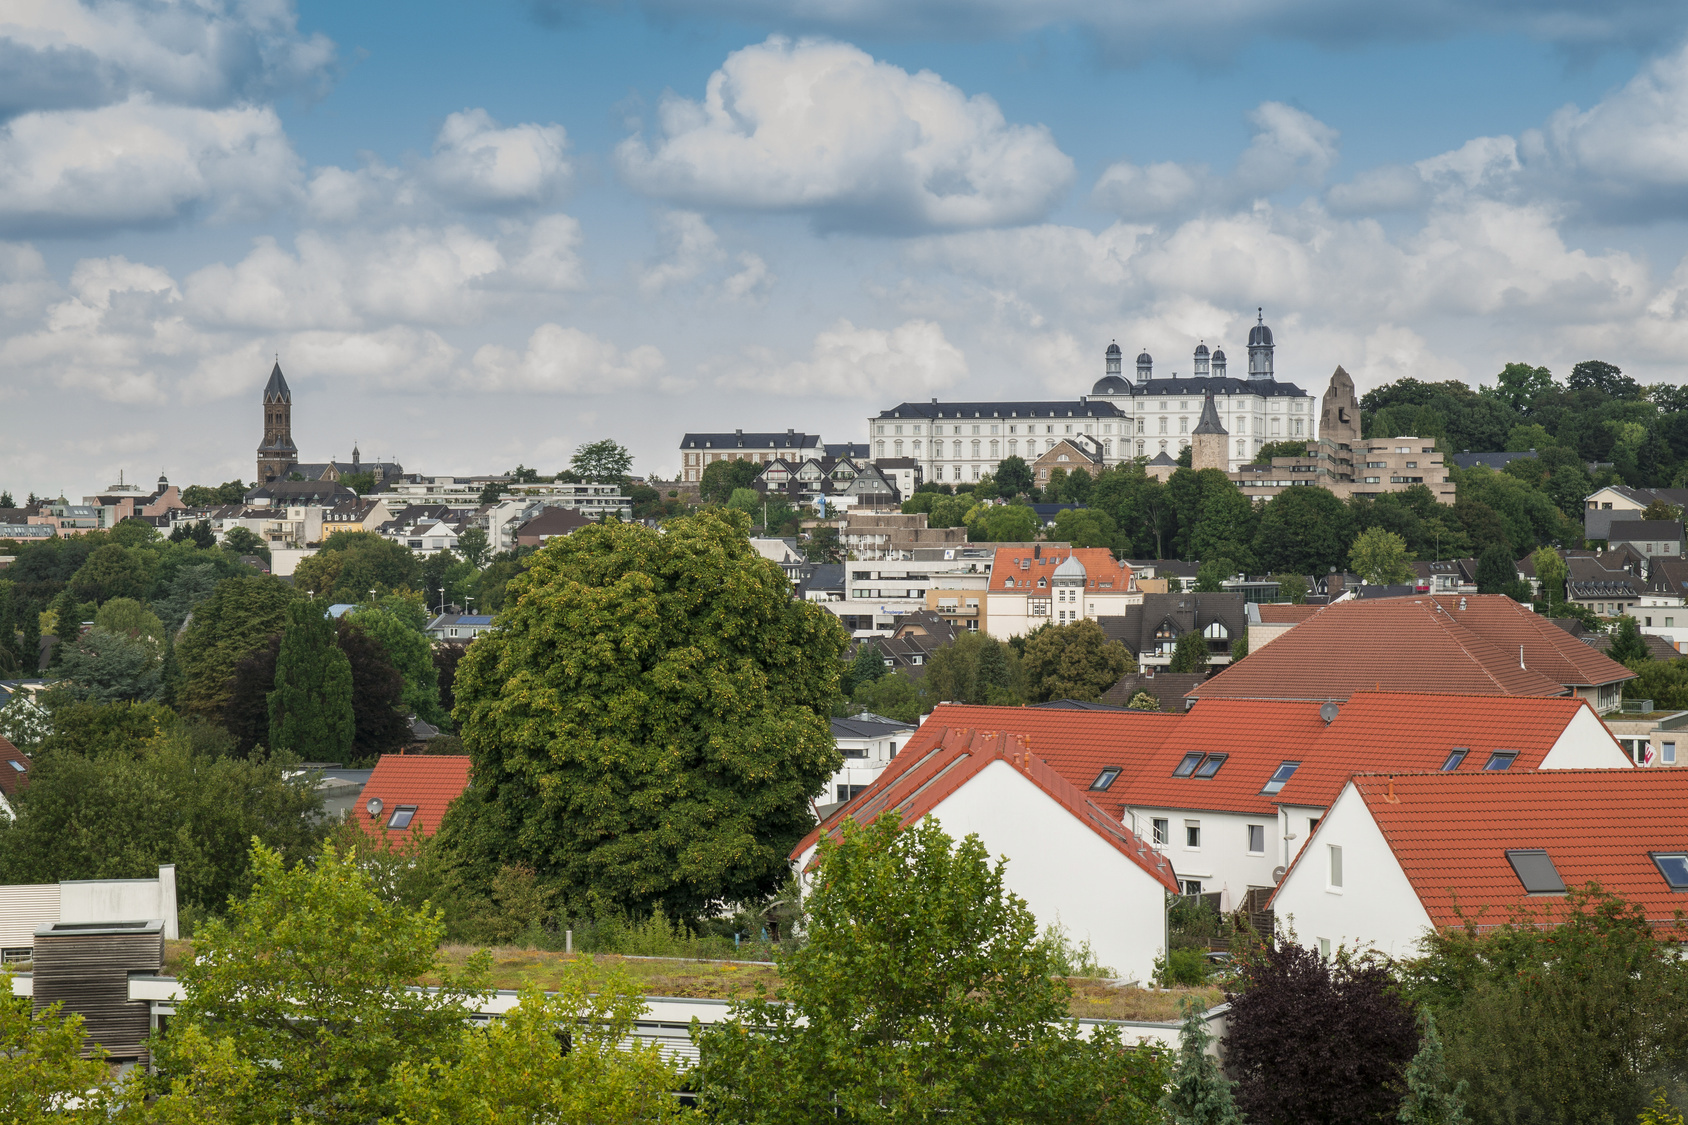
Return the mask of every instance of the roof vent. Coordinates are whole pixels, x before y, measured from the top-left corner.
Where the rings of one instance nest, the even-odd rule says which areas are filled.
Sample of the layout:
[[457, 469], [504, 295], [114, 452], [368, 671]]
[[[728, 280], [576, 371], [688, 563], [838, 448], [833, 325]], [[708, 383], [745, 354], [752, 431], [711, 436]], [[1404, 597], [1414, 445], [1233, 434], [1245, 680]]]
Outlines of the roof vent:
[[1335, 702], [1327, 702], [1321, 706], [1319, 713], [1321, 719], [1328, 725], [1339, 715], [1339, 705]]

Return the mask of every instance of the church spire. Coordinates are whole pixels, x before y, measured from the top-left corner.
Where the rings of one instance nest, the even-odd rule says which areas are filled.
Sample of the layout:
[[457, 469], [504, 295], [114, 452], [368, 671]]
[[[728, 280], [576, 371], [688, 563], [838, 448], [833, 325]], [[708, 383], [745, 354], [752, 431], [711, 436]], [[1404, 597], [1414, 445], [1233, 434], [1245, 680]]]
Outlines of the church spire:
[[257, 451], [257, 479], [260, 484], [282, 479], [297, 462], [297, 449], [291, 437], [291, 393], [279, 365], [278, 357], [262, 396], [263, 437]]

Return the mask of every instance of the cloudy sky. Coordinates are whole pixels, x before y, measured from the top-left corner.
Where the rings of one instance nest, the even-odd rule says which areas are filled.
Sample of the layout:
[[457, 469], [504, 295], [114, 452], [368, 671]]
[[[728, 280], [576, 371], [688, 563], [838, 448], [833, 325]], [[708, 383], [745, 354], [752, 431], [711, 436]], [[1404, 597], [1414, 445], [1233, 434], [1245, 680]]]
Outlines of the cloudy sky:
[[430, 474], [559, 468], [580, 443], [610, 435], [632, 448], [637, 472], [673, 473], [685, 429], [794, 428], [860, 441], [868, 414], [906, 399], [1071, 396], [1089, 389], [1110, 339], [1185, 373], [1197, 339], [1238, 349], [1259, 305], [1278, 334], [1278, 374], [1317, 391], [1340, 362], [1363, 389], [1403, 375], [1480, 381], [1514, 359], [1553, 367], [1604, 357], [1645, 381], [1683, 380], [1688, 337], [1688, 7], [1672, 0], [1224, 0], [357, 0], [10, 0], [0, 7], [0, 489], [81, 496], [125, 474], [188, 483], [251, 478], [260, 422], [256, 400], [276, 353], [294, 389], [294, 435], [306, 459], [380, 454]]

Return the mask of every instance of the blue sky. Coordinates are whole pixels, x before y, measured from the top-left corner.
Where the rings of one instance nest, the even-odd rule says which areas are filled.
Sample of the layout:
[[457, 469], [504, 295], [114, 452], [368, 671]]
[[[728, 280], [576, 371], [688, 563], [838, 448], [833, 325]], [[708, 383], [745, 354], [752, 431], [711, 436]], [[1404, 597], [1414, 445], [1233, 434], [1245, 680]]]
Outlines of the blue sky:
[[560, 467], [578, 444], [611, 435], [635, 451], [637, 471], [672, 473], [685, 429], [792, 428], [859, 440], [870, 413], [916, 397], [1072, 396], [1089, 389], [1109, 340], [1154, 351], [1160, 371], [1186, 370], [1196, 340], [1235, 346], [1260, 304], [1279, 335], [1279, 375], [1317, 391], [1340, 362], [1363, 389], [1405, 375], [1478, 381], [1515, 358], [1555, 368], [1600, 355], [1646, 381], [1681, 380], [1688, 341], [1688, 9], [1652, 1], [1392, 5], [1312, 0], [1193, 5], [1144, 0], [801, 0], [559, 0], [387, 3], [20, 0], [0, 13], [0, 488], [79, 496], [125, 473], [189, 483], [251, 477], [259, 419], [253, 401], [277, 352], [295, 390], [295, 437], [307, 457], [390, 454], [414, 470], [444, 474]]

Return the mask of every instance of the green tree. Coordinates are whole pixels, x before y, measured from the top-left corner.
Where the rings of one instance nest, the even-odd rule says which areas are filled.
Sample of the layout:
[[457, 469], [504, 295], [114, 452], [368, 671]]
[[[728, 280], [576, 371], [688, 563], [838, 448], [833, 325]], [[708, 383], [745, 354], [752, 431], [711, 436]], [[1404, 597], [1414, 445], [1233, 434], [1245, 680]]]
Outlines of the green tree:
[[1280, 601], [1286, 601], [1292, 604], [1304, 604], [1309, 592], [1307, 578], [1299, 573], [1273, 573], [1270, 577], [1278, 583]]
[[339, 484], [355, 492], [360, 496], [366, 496], [375, 491], [376, 487], [376, 480], [373, 472], [365, 471], [356, 473], [342, 474], [338, 480]]
[[1094, 508], [1073, 508], [1057, 511], [1049, 538], [1081, 548], [1114, 548], [1119, 538], [1117, 523], [1107, 512]]
[[733, 490], [727, 501], [727, 506], [734, 508], [749, 514], [759, 514], [762, 506], [762, 494], [750, 487], [740, 487]]
[[402, 704], [408, 713], [434, 725], [449, 724], [449, 717], [441, 707], [437, 672], [430, 640], [424, 631], [426, 620], [418, 600], [393, 596], [373, 605], [365, 604], [346, 616], [349, 623], [374, 638], [403, 679]]
[[1241, 1125], [1243, 1119], [1235, 1107], [1232, 1090], [1234, 1084], [1224, 1076], [1217, 1062], [1207, 1051], [1212, 1038], [1207, 1028], [1200, 1002], [1192, 996], [1181, 1001], [1183, 1016], [1178, 1052], [1169, 1077], [1169, 1086], [1159, 1104], [1175, 1125]]
[[1513, 592], [1518, 583], [1516, 563], [1507, 548], [1497, 545], [1487, 549], [1479, 556], [1475, 575], [1479, 594], [1508, 594]]
[[803, 543], [804, 556], [808, 561], [820, 564], [844, 562], [844, 555], [840, 541], [838, 530], [835, 526], [820, 526], [812, 529]]
[[190, 485], [181, 491], [182, 502], [189, 508], [205, 508], [242, 503], [248, 486], [238, 480], [232, 480], [217, 486]]
[[151, 552], [129, 548], [113, 541], [95, 549], [70, 580], [70, 589], [78, 601], [103, 603], [113, 597], [145, 598], [151, 586]]
[[1642, 390], [1632, 378], [1623, 375], [1620, 368], [1610, 363], [1597, 360], [1589, 360], [1576, 363], [1566, 384], [1570, 390], [1592, 389], [1609, 398], [1620, 400], [1639, 400], [1642, 396]]
[[1189, 674], [1204, 672], [1209, 662], [1209, 655], [1207, 643], [1200, 631], [1193, 629], [1180, 634], [1168, 667], [1168, 672]]
[[1497, 377], [1496, 386], [1492, 388], [1484, 387], [1478, 393], [1493, 397], [1504, 403], [1508, 408], [1522, 415], [1527, 415], [1537, 403], [1555, 389], [1551, 371], [1547, 368], [1534, 366], [1524, 363], [1507, 363]]
[[928, 697], [935, 701], [952, 701], [979, 704], [1011, 705], [1020, 702], [1014, 690], [1015, 670], [1018, 658], [1007, 645], [984, 633], [965, 633], [955, 643], [937, 648], [929, 657], [922, 683]]
[[1651, 657], [1645, 641], [1642, 637], [1639, 624], [1635, 617], [1626, 613], [1618, 617], [1609, 653], [1611, 658], [1625, 664], [1648, 661]]
[[1399, 535], [1374, 526], [1358, 535], [1351, 546], [1348, 558], [1348, 566], [1368, 584], [1385, 585], [1410, 583], [1416, 581], [1416, 573], [1410, 564], [1412, 560], [1404, 541]]
[[853, 706], [901, 722], [914, 723], [929, 709], [928, 693], [908, 676], [899, 671], [878, 679], [856, 686], [850, 698]]
[[1027, 637], [1021, 660], [1030, 702], [1042, 702], [1054, 699], [1095, 701], [1124, 675], [1136, 671], [1136, 667], [1124, 645], [1107, 637], [1098, 623], [1091, 619], [1084, 619], [1070, 624], [1046, 626]]
[[1647, 521], [1679, 521], [1683, 519], [1683, 509], [1662, 499], [1654, 499], [1642, 512], [1638, 518]]
[[1348, 546], [1353, 540], [1353, 521], [1349, 508], [1327, 489], [1313, 487], [1285, 488], [1262, 507], [1253, 543], [1254, 552], [1261, 567], [1271, 572], [1285, 571], [1303, 574], [1324, 574], [1331, 568], [1345, 565]]
[[75, 698], [100, 702], [157, 700], [162, 694], [162, 648], [147, 638], [133, 638], [124, 633], [112, 632], [97, 626], [64, 647], [59, 654], [59, 673], [65, 690]]
[[633, 459], [627, 449], [611, 439], [604, 439], [579, 446], [571, 459], [570, 468], [583, 482], [626, 484]]
[[341, 603], [355, 603], [369, 599], [371, 589], [383, 593], [417, 588], [421, 568], [414, 553], [403, 545], [371, 532], [347, 531], [329, 535], [316, 555], [302, 560], [294, 572], [294, 588]]
[[303, 600], [290, 603], [277, 659], [275, 687], [268, 697], [271, 748], [314, 761], [345, 761], [352, 749], [356, 729], [352, 703], [353, 685], [351, 665], [345, 653], [336, 644], [336, 624], [325, 616], [323, 600]]
[[1029, 542], [1037, 537], [1038, 521], [1035, 513], [1031, 508], [1021, 505], [992, 505], [975, 510], [975, 518], [967, 523], [969, 540], [977, 542]]
[[[9, 965], [0, 967], [0, 1057], [7, 1061], [0, 1069], [0, 1120], [17, 1125], [46, 1125], [61, 1122], [90, 1122], [101, 1119], [107, 1110], [102, 1095], [89, 1093], [103, 1087], [108, 1077], [108, 1063], [97, 1049], [89, 1058], [83, 1058], [84, 1020], [80, 1014], [66, 1014], [58, 1001], [35, 1013], [28, 1001], [18, 1002], [13, 995], [14, 972]], [[66, 1109], [74, 1103], [81, 1109]]]
[[836, 1119], [847, 1122], [1156, 1122], [1165, 1067], [1151, 1051], [1126, 1046], [1113, 1030], [1087, 1037], [1065, 1013], [1069, 987], [1055, 975], [1052, 957], [1026, 904], [1003, 887], [1004, 860], [993, 864], [976, 835], [955, 844], [930, 817], [901, 832], [893, 814], [865, 828], [846, 821], [839, 843], [823, 837], [817, 877], [808, 899], [807, 942], [781, 960], [782, 998], [738, 1002], [730, 1019], [700, 1032], [698, 1076], [706, 1112], [719, 1122], [794, 1125]]
[[1533, 564], [1536, 576], [1541, 586], [1543, 598], [1547, 604], [1550, 615], [1555, 604], [1563, 602], [1565, 597], [1565, 581], [1568, 573], [1566, 565], [1560, 554], [1551, 547], [1541, 547], [1533, 554]]
[[671, 916], [685, 917], [715, 902], [742, 900], [771, 890], [785, 876], [785, 857], [813, 822], [808, 803], [840, 762], [828, 721], [847, 638], [833, 615], [816, 605], [792, 600], [784, 573], [750, 549], [743, 515], [712, 510], [672, 521], [660, 532], [633, 523], [600, 525], [551, 542], [511, 584], [516, 599], [499, 616], [499, 628], [470, 644], [456, 675], [456, 718], [478, 782], [448, 814], [441, 833], [483, 885], [503, 864], [526, 863], [559, 888], [566, 903], [645, 909], [658, 904]]
[[1241, 662], [1249, 653], [1248, 636], [1246, 632], [1232, 641], [1230, 652], [1230, 663], [1234, 665]]
[[1148, 691], [1139, 691], [1131, 697], [1128, 708], [1133, 710], [1160, 711], [1160, 704], [1158, 698]]
[[486, 564], [490, 549], [487, 532], [477, 527], [470, 527], [458, 536], [457, 551], [465, 561], [478, 570]]
[[[179, 970], [183, 998], [155, 1054], [163, 1074], [191, 1076], [205, 1063], [189, 1032], [212, 1044], [226, 1044], [238, 1058], [263, 1061], [249, 1073], [229, 1119], [244, 1122], [291, 1122], [305, 1112], [312, 1121], [362, 1123], [397, 1114], [404, 1087], [400, 1077], [419, 1067], [453, 1067], [464, 1048], [467, 1016], [486, 994], [487, 957], [477, 955], [460, 974], [441, 964], [438, 952], [444, 929], [438, 911], [412, 911], [384, 900], [356, 859], [325, 845], [313, 862], [286, 866], [282, 855], [254, 843], [250, 860], [256, 883], [249, 897], [232, 905], [228, 921], [213, 919], [196, 934], [194, 957]], [[436, 989], [418, 990], [413, 985], [421, 978], [439, 981]]]
[[284, 628], [288, 606], [297, 597], [291, 587], [269, 576], [258, 575], [224, 580], [207, 599], [193, 611], [193, 621], [176, 648], [182, 676], [179, 700], [186, 713], [219, 718], [227, 702], [234, 668], [239, 661]]
[[709, 463], [704, 469], [700, 481], [700, 490], [702, 498], [706, 503], [725, 504], [736, 488], [749, 488], [761, 471], [761, 466], [756, 462], [745, 460], [724, 460]]
[[1421, 1045], [1403, 1074], [1407, 1091], [1399, 1108], [1398, 1119], [1403, 1125], [1469, 1125], [1464, 1109], [1465, 1083], [1455, 1085], [1447, 1074], [1443, 1049], [1432, 1010], [1427, 1007], [1420, 1011]]
[[161, 647], [164, 635], [163, 622], [141, 602], [127, 598], [115, 598], [105, 603], [96, 613], [94, 619], [95, 627], [133, 639], [144, 640]]
[[996, 486], [1001, 496], [1011, 499], [1019, 495], [1028, 493], [1034, 488], [1034, 477], [1031, 469], [1025, 460], [1017, 455], [1010, 455], [999, 462], [993, 475]]
[[214, 592], [218, 582], [224, 578], [238, 576], [224, 571], [215, 563], [207, 561], [178, 567], [151, 602], [152, 611], [159, 617], [167, 630], [173, 633], [181, 629], [191, 613]]
[[1215, 558], [1202, 563], [1198, 570], [1195, 592], [1220, 592], [1223, 588], [1223, 582], [1237, 573], [1236, 564], [1228, 558]]
[[271, 558], [268, 544], [247, 528], [238, 526], [225, 530], [221, 545], [229, 552], [237, 556], [255, 556], [268, 562]]
[[1307, 456], [1308, 442], [1290, 440], [1264, 443], [1252, 458], [1251, 464], [1260, 465], [1270, 465], [1274, 458], [1284, 457], [1289, 458]]
[[853, 692], [858, 685], [874, 682], [890, 672], [877, 645], [871, 638], [866, 638], [858, 644], [856, 653], [845, 672], [842, 687], [846, 694]]

